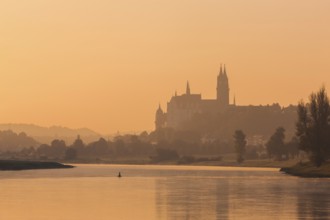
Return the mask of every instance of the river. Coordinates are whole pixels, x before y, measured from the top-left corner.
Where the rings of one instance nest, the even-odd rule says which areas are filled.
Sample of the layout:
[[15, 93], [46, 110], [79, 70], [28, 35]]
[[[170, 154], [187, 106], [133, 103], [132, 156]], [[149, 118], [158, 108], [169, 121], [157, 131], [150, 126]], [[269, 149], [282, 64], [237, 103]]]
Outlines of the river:
[[[330, 219], [330, 179], [307, 179], [289, 176], [278, 172], [278, 169], [264, 168], [209, 167], [201, 166], [111, 165], [78, 165], [73, 169], [36, 170], [20, 171], [0, 171], [0, 219], [9, 220], [88, 220], [123, 219], [127, 220], [182, 219], [256, 219]], [[118, 172], [122, 173], [122, 178], [117, 177]]]

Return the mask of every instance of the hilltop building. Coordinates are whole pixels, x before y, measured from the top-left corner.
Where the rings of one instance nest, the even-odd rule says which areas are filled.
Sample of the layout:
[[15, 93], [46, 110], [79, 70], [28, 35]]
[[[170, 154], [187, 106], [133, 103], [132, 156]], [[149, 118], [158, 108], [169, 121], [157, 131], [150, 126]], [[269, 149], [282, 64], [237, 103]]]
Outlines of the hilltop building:
[[[274, 126], [278, 124], [281, 126], [279, 119], [285, 122], [281, 124], [294, 123], [294, 118], [296, 107], [290, 106], [286, 108], [282, 108], [279, 104], [268, 105], [264, 106], [258, 105], [260, 106], [237, 106], [234, 98], [233, 103], [229, 103], [230, 90], [228, 77], [226, 67], [221, 65], [217, 78], [216, 99], [202, 99], [202, 94], [192, 94], [189, 83], [187, 82], [185, 94], [179, 95], [175, 94], [167, 104], [167, 112], [164, 112], [160, 105], [157, 111], [155, 120], [156, 130], [162, 128], [172, 128], [176, 130], [184, 129], [184, 126], [190, 121], [194, 120], [194, 116], [199, 115], [217, 115], [221, 114], [228, 115], [227, 119], [229, 120], [234, 119], [228, 123], [235, 125], [230, 122], [240, 120], [239, 117], [245, 117], [241, 121], [245, 120], [246, 124], [250, 124], [251, 128], [251, 121], [259, 119], [255, 119], [260, 116], [261, 123], [267, 123]], [[253, 133], [260, 134], [257, 131]], [[260, 124], [260, 129], [263, 129]], [[235, 124], [238, 125], [239, 121]]]
[[214, 99], [202, 99], [202, 94], [191, 94], [189, 82], [187, 82], [186, 89], [186, 93], [179, 96], [176, 93], [167, 104], [167, 114], [162, 110], [160, 105], [156, 113], [156, 118], [155, 122], [156, 126], [156, 130], [160, 128], [166, 127], [170, 127], [175, 129], [179, 129], [183, 123], [190, 120], [195, 114], [200, 114], [207, 113], [214, 114], [226, 110], [230, 106], [236, 105], [230, 105], [229, 100], [229, 85], [226, 67], [221, 65], [219, 74], [217, 77], [217, 98], [213, 100]]

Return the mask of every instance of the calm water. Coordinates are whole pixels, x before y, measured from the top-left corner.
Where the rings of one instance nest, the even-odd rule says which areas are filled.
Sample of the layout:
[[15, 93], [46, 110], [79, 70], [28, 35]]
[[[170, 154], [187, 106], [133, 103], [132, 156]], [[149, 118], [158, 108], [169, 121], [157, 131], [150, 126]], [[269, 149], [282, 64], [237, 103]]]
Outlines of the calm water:
[[[305, 179], [287, 176], [274, 169], [240, 168], [165, 166], [94, 165], [78, 165], [76, 169], [24, 171], [0, 171], [0, 219], [9, 220], [76, 220], [131, 219], [236, 219], [330, 219], [330, 179]], [[118, 170], [123, 174], [123, 178], [117, 178]]]

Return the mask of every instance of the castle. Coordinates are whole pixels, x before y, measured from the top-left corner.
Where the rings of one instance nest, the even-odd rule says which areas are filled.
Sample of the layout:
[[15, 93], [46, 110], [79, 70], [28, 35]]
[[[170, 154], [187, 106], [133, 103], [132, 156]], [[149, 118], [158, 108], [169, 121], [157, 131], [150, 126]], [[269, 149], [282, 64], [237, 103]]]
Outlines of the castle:
[[[185, 94], [179, 95], [175, 94], [167, 104], [167, 111], [165, 114], [160, 105], [156, 112], [155, 123], [155, 129], [157, 130], [161, 128], [172, 128], [176, 130], [184, 129], [184, 125], [188, 122], [193, 120], [195, 115], [208, 115], [206, 116], [223, 114], [228, 120], [231, 119], [230, 123], [234, 127], [232, 121], [237, 121], [239, 117], [241, 122], [237, 122], [236, 125], [241, 127], [245, 127], [250, 130], [245, 124], [251, 124], [251, 121], [258, 120], [257, 124], [259, 123], [266, 122], [270, 125], [277, 126], [284, 126], [290, 123], [294, 124], [294, 117], [296, 113], [296, 106], [290, 106], [283, 108], [278, 104], [262, 106], [261, 105], [257, 106], [236, 106], [235, 97], [232, 104], [229, 103], [229, 84], [226, 66], [222, 67], [222, 64], [220, 67], [220, 71], [217, 77], [216, 99], [202, 99], [201, 94], [191, 94], [189, 82], [187, 82]], [[264, 126], [260, 125], [261, 132], [258, 132], [259, 128], [251, 133], [263, 133]], [[289, 129], [294, 128], [290, 125], [288, 125]]]
[[226, 67], [222, 68], [222, 65], [221, 65], [219, 74], [217, 78], [217, 99], [213, 100], [208, 100], [202, 99], [201, 94], [191, 94], [189, 82], [187, 82], [186, 89], [186, 93], [180, 96], [179, 97], [176, 93], [167, 104], [167, 113], [164, 113], [160, 105], [156, 113], [156, 118], [155, 122], [156, 126], [156, 130], [163, 127], [169, 127], [179, 129], [184, 122], [190, 120], [195, 114], [200, 113], [215, 113], [223, 110], [229, 106], [229, 87], [228, 78], [226, 70]]

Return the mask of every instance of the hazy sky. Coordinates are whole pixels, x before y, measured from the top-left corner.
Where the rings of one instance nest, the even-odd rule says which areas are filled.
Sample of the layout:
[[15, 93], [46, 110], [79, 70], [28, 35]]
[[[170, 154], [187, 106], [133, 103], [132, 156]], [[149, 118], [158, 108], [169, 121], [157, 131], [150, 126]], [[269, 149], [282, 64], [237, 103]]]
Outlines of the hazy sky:
[[220, 63], [226, 63], [231, 91], [231, 100], [235, 93], [238, 104], [269, 104], [277, 102], [284, 106], [304, 98], [324, 84], [330, 88], [330, 0], [169, 0], [165, 1], [147, 0], [129, 0], [125, 1], [103, 0], [0, 0], [0, 123], [32, 123], [45, 126], [60, 125], [76, 128], [86, 127], [105, 133], [120, 131], [137, 131], [153, 129], [155, 111], [160, 102], [166, 110], [166, 103], [177, 89], [179, 94], [185, 91], [186, 80], [190, 81], [192, 93], [202, 93], [203, 98], [215, 98], [216, 79]]

